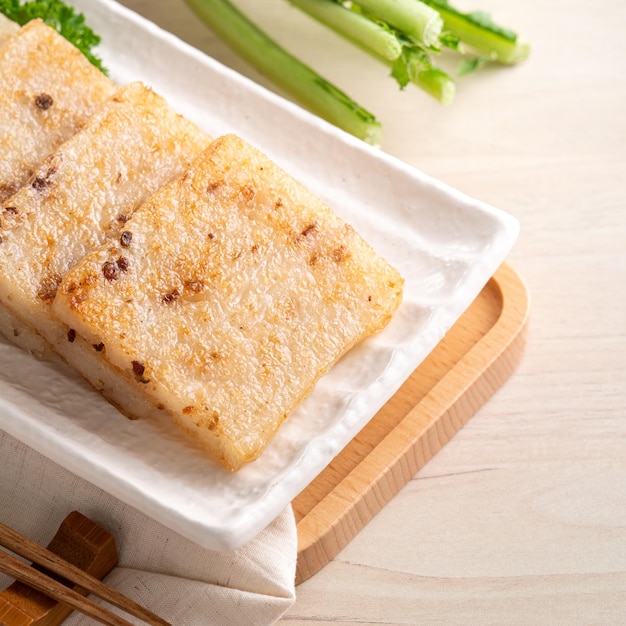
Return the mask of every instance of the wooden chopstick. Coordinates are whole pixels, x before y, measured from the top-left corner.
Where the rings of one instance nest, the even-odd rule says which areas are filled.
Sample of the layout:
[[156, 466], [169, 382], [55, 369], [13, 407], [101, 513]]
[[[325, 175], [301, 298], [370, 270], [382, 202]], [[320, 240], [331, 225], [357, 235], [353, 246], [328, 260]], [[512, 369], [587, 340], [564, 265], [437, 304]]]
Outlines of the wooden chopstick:
[[[75, 566], [69, 563], [57, 555], [5, 525], [0, 523], [0, 545], [25, 558], [76, 584], [102, 599], [149, 624], [161, 626], [171, 626], [167, 621]], [[80, 594], [24, 563], [12, 555], [0, 550], [0, 570], [16, 579], [36, 589], [58, 601], [63, 602], [105, 624], [126, 626], [130, 623]]]
[[132, 626], [128, 621], [114, 614], [107, 609], [97, 604], [68, 587], [37, 570], [7, 552], [0, 550], [0, 571], [31, 587], [53, 599], [68, 604], [88, 616], [108, 626]]

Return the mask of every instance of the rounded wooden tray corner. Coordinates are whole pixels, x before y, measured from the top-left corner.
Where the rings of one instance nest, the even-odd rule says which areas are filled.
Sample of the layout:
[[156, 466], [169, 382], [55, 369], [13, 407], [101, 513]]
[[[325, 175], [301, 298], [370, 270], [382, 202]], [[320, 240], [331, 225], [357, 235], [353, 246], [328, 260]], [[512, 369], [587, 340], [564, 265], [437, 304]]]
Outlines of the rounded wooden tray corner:
[[524, 282], [511, 266], [505, 263], [497, 271], [471, 305], [428, 357], [414, 372], [398, 391], [330, 464], [292, 501], [298, 535], [297, 585], [309, 578], [327, 564], [450, 439], [508, 378], [520, 361], [524, 350], [529, 309], [529, 296]]

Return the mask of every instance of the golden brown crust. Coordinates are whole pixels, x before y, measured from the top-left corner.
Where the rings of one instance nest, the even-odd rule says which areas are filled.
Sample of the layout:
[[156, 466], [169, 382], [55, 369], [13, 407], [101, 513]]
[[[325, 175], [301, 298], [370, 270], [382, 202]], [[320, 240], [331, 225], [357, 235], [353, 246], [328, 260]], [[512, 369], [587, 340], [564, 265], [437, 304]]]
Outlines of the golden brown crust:
[[178, 424], [234, 470], [258, 456], [284, 420], [313, 388], [317, 380], [354, 344], [385, 326], [400, 303], [403, 280], [348, 224], [257, 150], [233, 135], [217, 139], [179, 179], [155, 193], [124, 226], [127, 241], [97, 249], [64, 276], [54, 306], [54, 313], [88, 339], [104, 343], [103, 357], [128, 374], [153, 402], [166, 407]]
[[10, 37], [0, 47], [0, 154], [0, 202], [5, 201], [23, 186], [43, 157], [79, 130], [88, 118], [104, 100], [112, 94], [117, 87], [86, 59], [83, 54], [54, 30], [39, 20], [33, 20]]
[[[92, 249], [107, 242], [117, 242], [132, 211], [154, 191], [182, 172], [194, 157], [210, 143], [210, 139], [193, 124], [172, 110], [162, 98], [140, 83], [133, 83], [118, 90], [89, 118], [84, 127], [43, 160], [25, 186], [0, 207], [0, 301], [16, 319], [33, 328], [70, 364], [118, 406], [124, 405], [118, 388], [129, 384], [120, 380], [120, 374], [98, 355], [92, 344], [78, 337], [68, 340], [68, 328], [50, 314], [50, 307], [64, 272]], [[143, 408], [147, 403], [143, 400], [132, 404]], [[133, 413], [133, 407], [125, 407], [125, 413]]]

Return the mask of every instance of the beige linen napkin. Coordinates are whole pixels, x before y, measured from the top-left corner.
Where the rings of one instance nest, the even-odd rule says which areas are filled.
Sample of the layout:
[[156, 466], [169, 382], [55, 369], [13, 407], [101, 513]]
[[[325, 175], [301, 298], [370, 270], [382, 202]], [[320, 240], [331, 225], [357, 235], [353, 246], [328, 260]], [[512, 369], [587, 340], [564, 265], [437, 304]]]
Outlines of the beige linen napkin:
[[[47, 544], [66, 515], [76, 509], [115, 535], [120, 556], [119, 565], [106, 577], [106, 582], [163, 617], [176, 626], [261, 626], [275, 623], [295, 600], [295, 573], [297, 542], [295, 521], [290, 506], [253, 540], [238, 550], [221, 553], [203, 549], [54, 463], [0, 430], [0, 521], [43, 545]], [[83, 626], [94, 622], [74, 612], [65, 623], [69, 626]], [[11, 581], [0, 574], [0, 588], [6, 587]]]

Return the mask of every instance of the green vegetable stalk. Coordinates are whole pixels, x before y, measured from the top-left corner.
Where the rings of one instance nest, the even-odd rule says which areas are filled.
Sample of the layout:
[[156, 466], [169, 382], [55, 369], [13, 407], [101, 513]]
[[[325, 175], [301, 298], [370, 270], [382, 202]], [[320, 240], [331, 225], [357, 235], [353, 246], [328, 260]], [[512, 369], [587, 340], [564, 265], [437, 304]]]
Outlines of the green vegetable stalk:
[[360, 6], [367, 14], [387, 23], [402, 32], [427, 46], [437, 46], [443, 27], [443, 21], [438, 12], [420, 1], [414, 0], [357, 0], [353, 3]]
[[[484, 12], [464, 13], [451, 6], [447, 0], [286, 0], [293, 5], [390, 66], [392, 76], [402, 89], [411, 82], [443, 104], [449, 104], [454, 99], [455, 83], [451, 76], [436, 66], [431, 57], [446, 47], [463, 54], [459, 75], [464, 75], [494, 60], [509, 64], [523, 60], [530, 53], [528, 44], [518, 39], [516, 34], [495, 24]], [[372, 143], [380, 141], [380, 126], [373, 116], [286, 51], [253, 24], [227, 0], [185, 0], [196, 12], [226, 43], [274, 82], [309, 109], [347, 131]], [[463, 44], [477, 51], [478, 56], [466, 56]]]
[[[411, 82], [442, 103], [449, 104], [454, 98], [455, 86], [451, 77], [443, 71], [434, 67], [429, 56], [430, 49], [393, 28], [386, 23], [364, 14], [359, 7], [353, 5], [347, 6], [334, 0], [287, 0], [292, 4], [320, 22], [359, 46], [379, 60], [391, 65], [391, 74], [402, 89]], [[414, 4], [416, 0], [408, 0]]]
[[386, 25], [380, 22], [371, 20], [360, 12], [352, 10], [333, 0], [288, 0], [290, 3], [347, 39], [357, 44], [365, 50], [387, 61], [394, 61], [399, 57], [402, 51], [402, 46], [395, 32]]
[[403, 88], [410, 82], [417, 86], [442, 104], [447, 105], [453, 101], [456, 90], [455, 82], [448, 73], [432, 65], [429, 57], [421, 48], [413, 48], [406, 46], [401, 56], [392, 67], [392, 75]]
[[228, 0], [187, 0], [188, 4], [206, 24], [239, 54], [268, 78], [313, 112], [340, 128], [371, 144], [378, 145], [381, 140], [381, 126], [374, 116], [359, 105], [346, 94], [323, 78], [312, 69], [295, 58], [256, 26]]
[[443, 20], [445, 28], [456, 35], [464, 43], [499, 62], [506, 64], [516, 64], [526, 59], [530, 52], [530, 45], [525, 41], [521, 40], [515, 32], [497, 25], [487, 13], [480, 11], [465, 13], [458, 10], [449, 4], [448, 0], [421, 0], [439, 12]]

